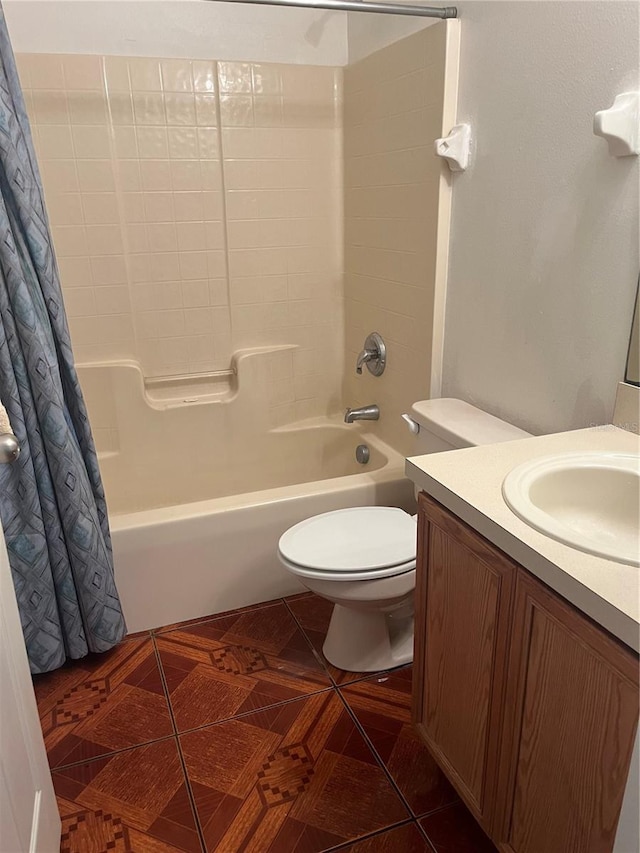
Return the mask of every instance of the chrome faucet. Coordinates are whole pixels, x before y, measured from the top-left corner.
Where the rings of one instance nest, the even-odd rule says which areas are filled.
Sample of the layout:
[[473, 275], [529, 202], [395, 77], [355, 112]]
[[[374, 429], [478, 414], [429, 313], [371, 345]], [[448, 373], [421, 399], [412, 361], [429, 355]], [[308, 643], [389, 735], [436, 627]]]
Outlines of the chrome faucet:
[[370, 373], [375, 376], [380, 376], [384, 371], [386, 364], [386, 347], [382, 338], [377, 332], [373, 332], [365, 339], [364, 349], [358, 354], [356, 365], [356, 374], [362, 374], [365, 363]]
[[344, 420], [345, 423], [352, 423], [357, 420], [378, 420], [380, 416], [379, 408], [375, 403], [358, 408], [348, 408], [345, 413]]
[[356, 374], [362, 374], [363, 370], [363, 365], [373, 360], [377, 359], [378, 355], [377, 350], [365, 348], [359, 354], [357, 358], [356, 367]]

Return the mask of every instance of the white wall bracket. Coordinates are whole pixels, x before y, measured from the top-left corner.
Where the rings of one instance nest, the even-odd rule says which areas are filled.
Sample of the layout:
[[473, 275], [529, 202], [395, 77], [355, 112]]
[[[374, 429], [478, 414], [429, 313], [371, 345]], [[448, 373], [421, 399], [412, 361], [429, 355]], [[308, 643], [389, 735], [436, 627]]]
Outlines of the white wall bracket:
[[466, 170], [469, 162], [471, 131], [469, 124], [460, 124], [454, 126], [446, 137], [440, 138], [435, 140], [435, 153], [446, 160], [452, 173]]
[[596, 112], [594, 120], [594, 134], [602, 137], [607, 141], [610, 154], [617, 157], [636, 155], [640, 154], [640, 91], [622, 93], [616, 97], [613, 104], [610, 108]]

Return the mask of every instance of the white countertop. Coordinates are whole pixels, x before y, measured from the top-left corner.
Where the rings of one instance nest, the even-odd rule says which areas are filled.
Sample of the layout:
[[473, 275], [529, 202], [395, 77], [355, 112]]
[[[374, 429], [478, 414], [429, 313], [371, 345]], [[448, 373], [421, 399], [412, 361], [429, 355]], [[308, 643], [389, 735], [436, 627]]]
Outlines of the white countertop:
[[594, 451], [640, 453], [640, 437], [611, 425], [413, 457], [406, 460], [406, 474], [413, 482], [549, 586], [637, 652], [640, 651], [640, 568], [581, 552], [550, 538], [530, 527], [513, 513], [504, 501], [501, 490], [504, 477], [516, 466], [532, 458], [566, 452]]

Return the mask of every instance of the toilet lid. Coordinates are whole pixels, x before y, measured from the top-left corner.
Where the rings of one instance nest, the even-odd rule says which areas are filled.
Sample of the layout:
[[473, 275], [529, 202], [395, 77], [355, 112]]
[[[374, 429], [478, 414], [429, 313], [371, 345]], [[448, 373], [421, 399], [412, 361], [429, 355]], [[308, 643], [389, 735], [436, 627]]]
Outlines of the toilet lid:
[[401, 509], [388, 507], [355, 507], [321, 514], [300, 522], [284, 533], [279, 542], [280, 553], [288, 561], [308, 568], [330, 572], [366, 571], [408, 563], [416, 558], [416, 523], [414, 518]]

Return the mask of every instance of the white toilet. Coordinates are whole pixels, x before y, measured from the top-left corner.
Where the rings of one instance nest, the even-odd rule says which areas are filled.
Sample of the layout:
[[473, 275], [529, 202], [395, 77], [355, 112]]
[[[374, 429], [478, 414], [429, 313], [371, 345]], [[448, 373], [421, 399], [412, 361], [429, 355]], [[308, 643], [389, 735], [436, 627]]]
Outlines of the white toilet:
[[[358, 672], [380, 671], [408, 663], [413, 659], [413, 594], [415, 586], [416, 549], [416, 519], [400, 508], [368, 506], [344, 509], [315, 516], [293, 526], [280, 537], [278, 552], [281, 563], [310, 590], [335, 603], [323, 649], [326, 659], [340, 669]], [[450, 398], [416, 402], [410, 412], [415, 425], [415, 455], [526, 438], [529, 434], [462, 401]]]

